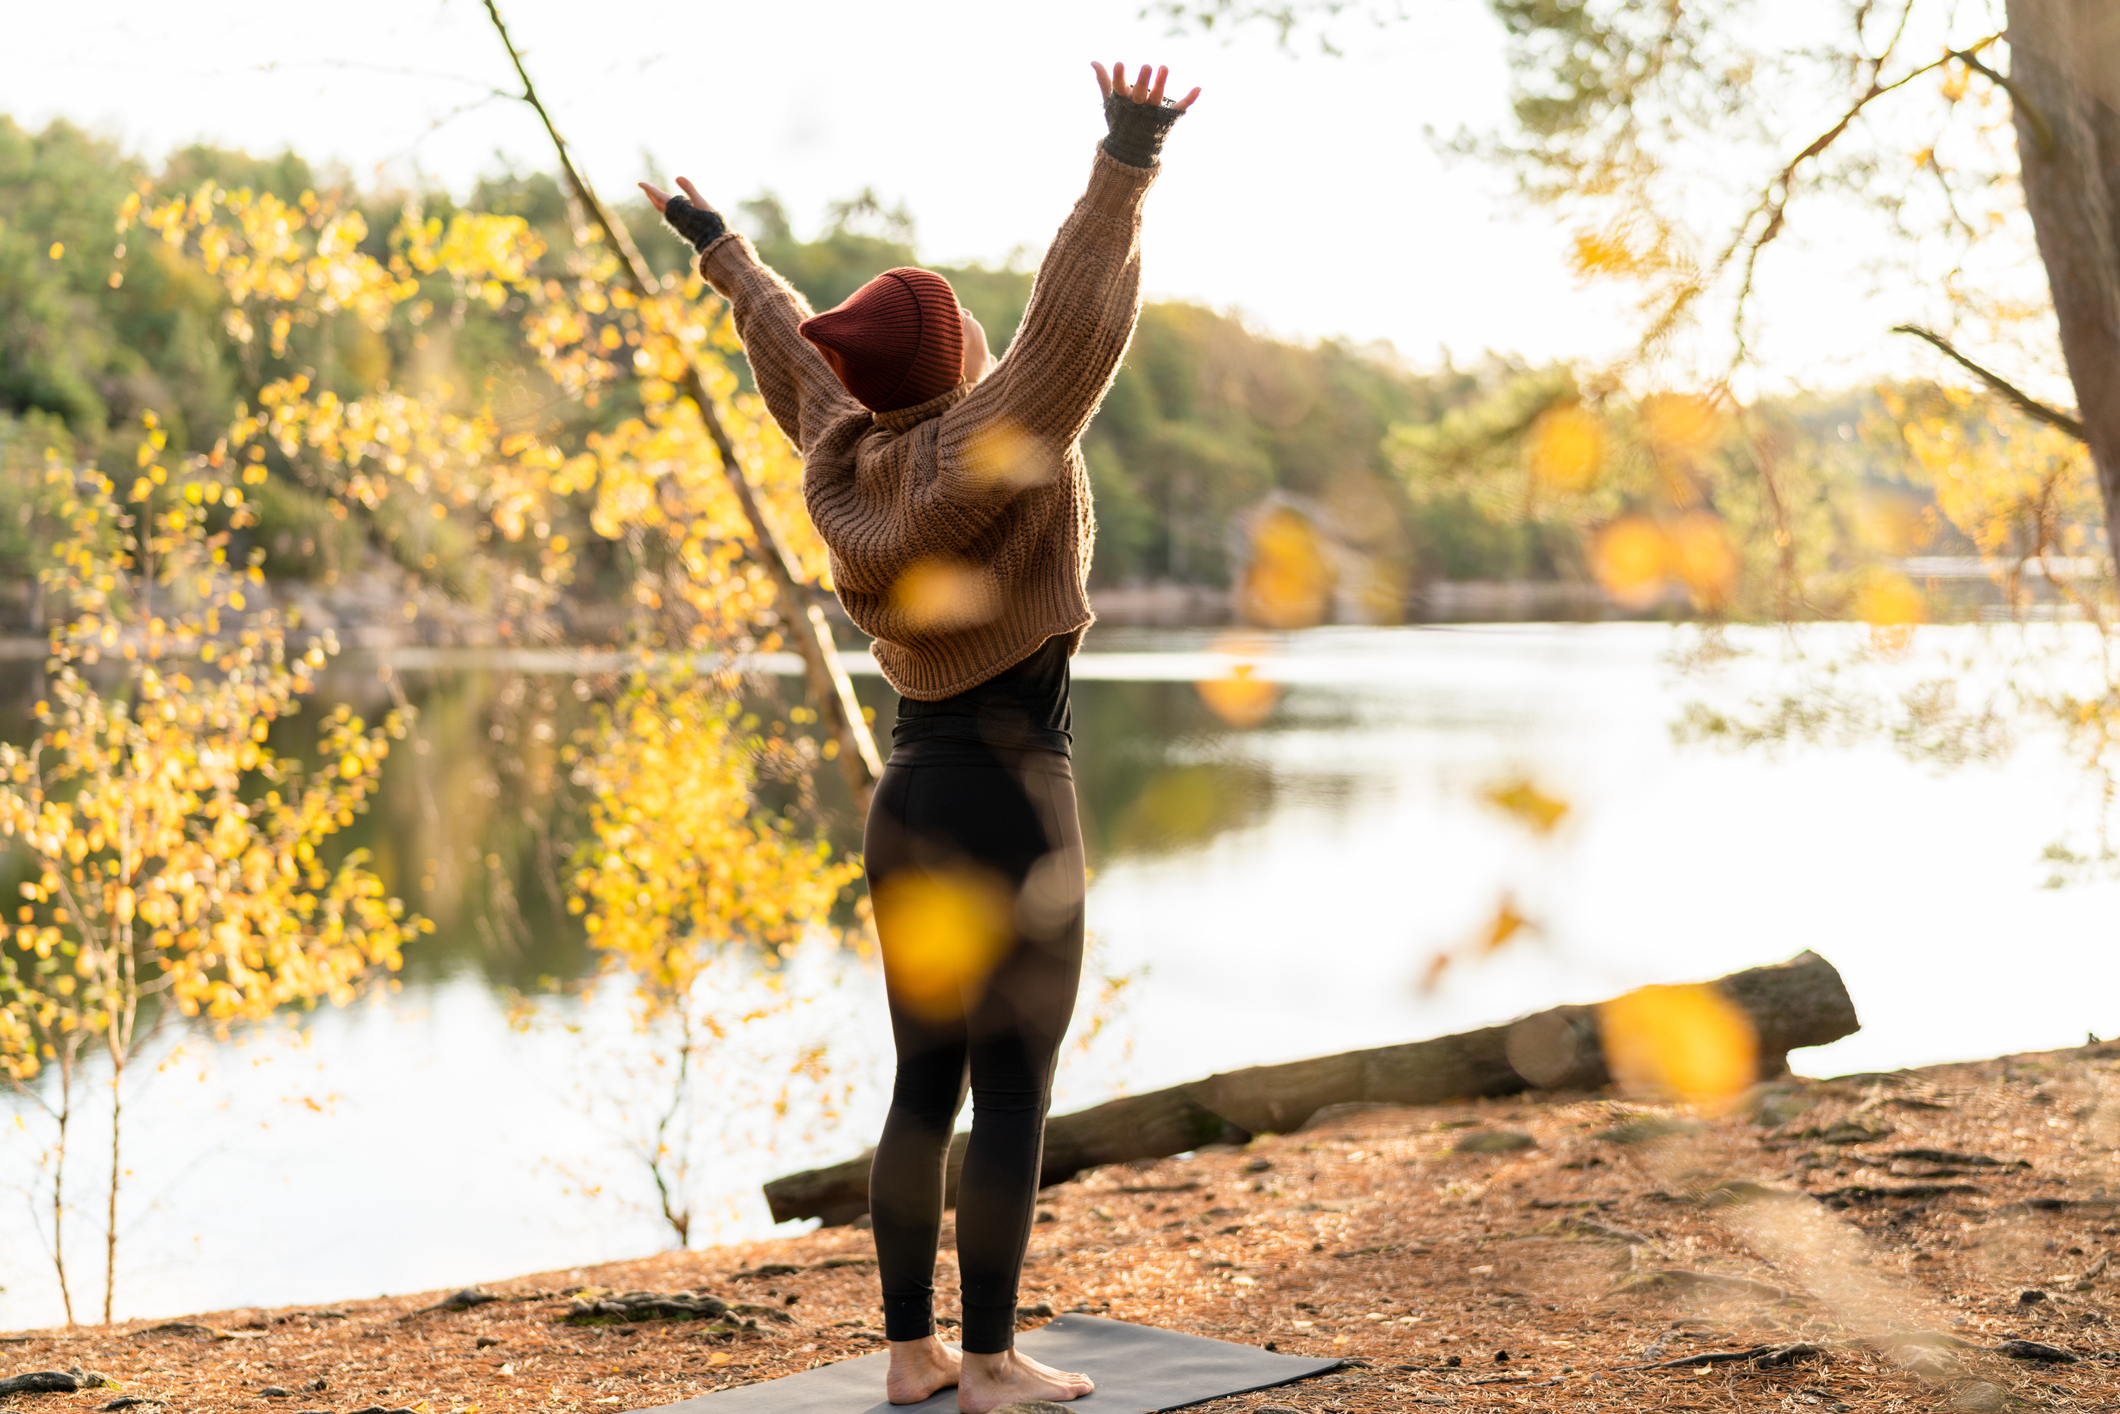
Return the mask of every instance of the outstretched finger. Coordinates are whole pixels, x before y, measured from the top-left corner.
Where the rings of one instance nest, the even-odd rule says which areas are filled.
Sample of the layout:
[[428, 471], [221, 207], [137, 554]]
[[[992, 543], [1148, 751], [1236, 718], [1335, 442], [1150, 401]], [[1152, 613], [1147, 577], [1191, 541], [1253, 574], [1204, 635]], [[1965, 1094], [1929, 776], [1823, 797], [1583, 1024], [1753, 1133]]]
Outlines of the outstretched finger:
[[1200, 95], [1202, 90], [1197, 86], [1175, 105], [1177, 110], [1181, 112], [1187, 110]]
[[1127, 89], [1126, 73], [1123, 61], [1115, 61], [1112, 70], [1112, 85], [1114, 91], [1124, 97]]
[[704, 211], [710, 209], [709, 204], [701, 195], [689, 178], [680, 175], [676, 180], [687, 199], [696, 207]]
[[642, 181], [636, 184], [642, 189], [659, 215], [664, 211], [670, 198], [669, 194], [648, 182]]
[[1147, 99], [1150, 106], [1161, 106], [1167, 79], [1167, 66], [1159, 67], [1156, 71], [1153, 87]]
[[1096, 73], [1101, 95], [1108, 99], [1112, 91], [1112, 82], [1105, 68], [1101, 62], [1093, 61], [1092, 66]]
[[1150, 67], [1144, 63], [1137, 69], [1136, 80], [1129, 96], [1138, 104], [1146, 102], [1150, 78]]

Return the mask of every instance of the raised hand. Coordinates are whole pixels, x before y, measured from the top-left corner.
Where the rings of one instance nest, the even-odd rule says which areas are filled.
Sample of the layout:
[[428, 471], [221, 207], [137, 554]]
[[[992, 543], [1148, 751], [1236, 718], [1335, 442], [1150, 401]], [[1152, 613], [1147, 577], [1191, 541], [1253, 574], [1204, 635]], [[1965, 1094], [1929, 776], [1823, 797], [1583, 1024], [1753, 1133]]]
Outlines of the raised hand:
[[[689, 178], [681, 176], [676, 179], [677, 184], [688, 201], [699, 210], [710, 212], [715, 210], [700, 194]], [[637, 184], [646, 195], [658, 214], [663, 214], [672, 195], [645, 181]]]
[[688, 178], [680, 176], [676, 180], [682, 192], [681, 200], [647, 182], [638, 183], [656, 210], [674, 231], [700, 251], [725, 234], [727, 227], [720, 214], [705, 199]]
[[[1107, 100], [1116, 93], [1144, 106], [1163, 107], [1168, 67], [1155, 68], [1151, 76], [1151, 67], [1146, 64], [1139, 66], [1135, 80], [1129, 88], [1124, 63], [1116, 61], [1108, 73], [1101, 63], [1092, 61], [1101, 93]], [[1180, 112], [1186, 111], [1202, 93], [1197, 85], [1183, 98], [1171, 106]]]

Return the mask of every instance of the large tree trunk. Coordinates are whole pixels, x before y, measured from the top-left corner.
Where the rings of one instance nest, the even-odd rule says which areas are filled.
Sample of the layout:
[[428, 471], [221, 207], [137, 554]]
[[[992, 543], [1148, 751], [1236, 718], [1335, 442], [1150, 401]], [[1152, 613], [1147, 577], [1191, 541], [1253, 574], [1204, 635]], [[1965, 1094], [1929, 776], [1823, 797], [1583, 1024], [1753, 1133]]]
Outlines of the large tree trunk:
[[[1052, 1118], [1047, 1127], [1040, 1183], [1050, 1185], [1099, 1165], [1179, 1154], [1210, 1143], [1240, 1143], [1259, 1133], [1292, 1132], [1328, 1106], [1351, 1103], [1427, 1104], [1516, 1093], [1528, 1088], [1595, 1089], [1609, 1082], [1592, 1006], [1563, 1006], [1504, 1025], [1423, 1041], [1235, 1071]], [[1828, 1043], [1859, 1029], [1855, 1010], [1836, 968], [1808, 950], [1788, 962], [1733, 974], [1713, 983], [1751, 1020], [1763, 1077], [1781, 1074], [1791, 1049]], [[870, 1154], [839, 1164], [774, 1179], [764, 1188], [775, 1221], [817, 1217], [827, 1226], [848, 1223], [867, 1211]], [[953, 1140], [946, 1180], [946, 1202], [954, 1205], [967, 1136]]]
[[2111, 0], [2007, 0], [2014, 119], [2026, 202], [2052, 293], [2063, 351], [2106, 510], [2109, 550], [2120, 555], [2120, 111], [2120, 7]]

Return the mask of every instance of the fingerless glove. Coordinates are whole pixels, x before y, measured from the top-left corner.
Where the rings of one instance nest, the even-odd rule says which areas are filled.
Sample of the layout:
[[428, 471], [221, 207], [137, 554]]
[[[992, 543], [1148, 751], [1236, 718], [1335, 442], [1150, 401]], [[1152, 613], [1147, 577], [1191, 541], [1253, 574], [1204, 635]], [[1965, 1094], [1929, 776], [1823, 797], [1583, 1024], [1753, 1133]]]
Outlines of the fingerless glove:
[[1119, 92], [1113, 92], [1105, 98], [1105, 114], [1109, 131], [1102, 144], [1104, 151], [1115, 160], [1130, 166], [1146, 168], [1156, 165], [1165, 137], [1183, 112], [1172, 105], [1159, 106], [1136, 103]]
[[728, 229], [720, 213], [710, 208], [700, 208], [681, 195], [672, 195], [662, 213], [665, 223], [697, 251], [701, 251], [725, 234]]

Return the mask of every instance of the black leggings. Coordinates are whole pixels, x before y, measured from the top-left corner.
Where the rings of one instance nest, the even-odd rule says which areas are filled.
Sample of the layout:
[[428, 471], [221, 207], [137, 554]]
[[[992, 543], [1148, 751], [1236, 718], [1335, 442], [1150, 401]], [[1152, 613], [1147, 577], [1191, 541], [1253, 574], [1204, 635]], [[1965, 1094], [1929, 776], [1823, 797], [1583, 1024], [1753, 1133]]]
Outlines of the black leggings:
[[1083, 945], [1084, 860], [1069, 758], [1048, 750], [1004, 751], [956, 741], [927, 740], [895, 748], [874, 795], [865, 834], [865, 862], [884, 963], [898, 1061], [892, 1103], [872, 1164], [870, 1202], [889, 1341], [915, 1341], [933, 1333], [933, 1279], [944, 1200], [946, 1156], [968, 1083], [975, 1117], [959, 1186], [957, 1229], [965, 1351], [996, 1354], [1012, 1347], [1018, 1286], [1033, 1217], [1054, 1065], [1076, 1001]]

